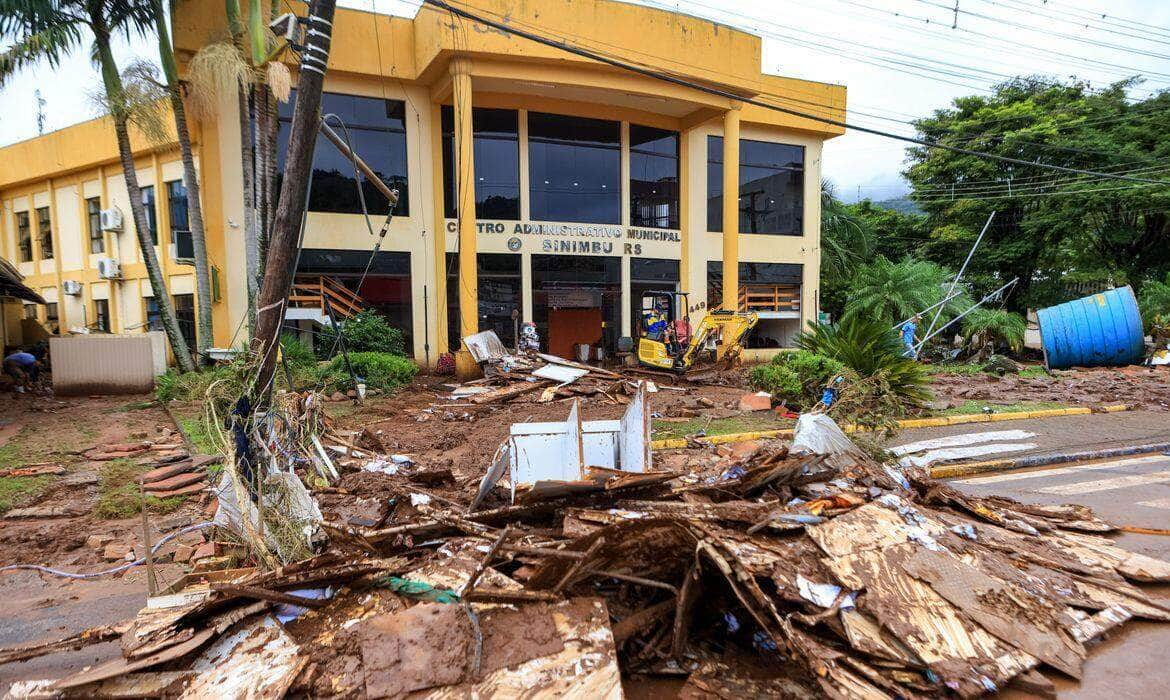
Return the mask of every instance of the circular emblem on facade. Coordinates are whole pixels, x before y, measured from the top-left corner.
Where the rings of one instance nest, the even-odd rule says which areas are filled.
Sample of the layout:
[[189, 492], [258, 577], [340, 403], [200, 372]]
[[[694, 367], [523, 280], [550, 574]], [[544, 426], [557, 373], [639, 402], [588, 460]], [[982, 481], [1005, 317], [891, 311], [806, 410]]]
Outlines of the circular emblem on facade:
[[520, 250], [522, 246], [522, 240], [518, 237], [510, 237], [507, 242], [507, 248], [511, 251], [516, 252]]

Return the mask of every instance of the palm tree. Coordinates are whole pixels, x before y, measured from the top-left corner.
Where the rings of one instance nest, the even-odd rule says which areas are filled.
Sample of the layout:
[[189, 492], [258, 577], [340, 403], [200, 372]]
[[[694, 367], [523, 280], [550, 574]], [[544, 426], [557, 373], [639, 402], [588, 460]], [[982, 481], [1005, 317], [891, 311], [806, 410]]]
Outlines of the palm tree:
[[[946, 293], [946, 285], [954, 276], [946, 268], [931, 262], [908, 257], [896, 263], [880, 255], [871, 262], [860, 266], [853, 277], [845, 310], [847, 315], [863, 315], [890, 324], [906, 319], [941, 301]], [[961, 292], [943, 306], [942, 320], [948, 319], [970, 306], [969, 296]]]
[[146, 32], [154, 24], [147, 4], [130, 0], [0, 0], [0, 38], [11, 40], [13, 44], [0, 58], [0, 81], [37, 60], [46, 59], [52, 67], [59, 65], [61, 58], [80, 45], [87, 33], [93, 37], [92, 54], [101, 72], [107, 102], [115, 130], [119, 153], [140, 249], [163, 326], [180, 370], [193, 371], [194, 366], [189, 350], [178, 326], [170, 296], [155, 251], [136, 173], [128, 126], [131, 115], [122, 78], [112, 52], [111, 38], [115, 32]]
[[823, 283], [830, 286], [846, 282], [858, 266], [872, 255], [873, 245], [873, 231], [868, 221], [852, 212], [845, 203], [835, 197], [835, 186], [829, 180], [823, 180], [821, 188], [821, 246], [822, 250], [821, 271]]
[[166, 20], [174, 7], [164, 7], [163, 0], [147, 0], [156, 31], [164, 84], [153, 80], [153, 69], [136, 71], [136, 75], [151, 83], [170, 104], [182, 161], [195, 273], [197, 306], [196, 342], [199, 356], [204, 358], [206, 350], [214, 343], [211, 292], [210, 267], [208, 260], [205, 229], [201, 205], [199, 177], [195, 167], [189, 129], [177, 64]]
[[287, 67], [278, 60], [286, 45], [276, 41], [267, 25], [280, 7], [276, 2], [266, 5], [259, 0], [249, 4], [246, 22], [243, 17], [239, 0], [225, 0], [225, 9], [231, 40], [204, 45], [192, 59], [188, 76], [197, 109], [207, 110], [230, 91], [235, 91], [238, 106], [243, 180], [245, 261], [249, 299], [253, 300], [258, 292], [267, 233], [275, 207], [277, 100], [287, 101], [292, 83]]

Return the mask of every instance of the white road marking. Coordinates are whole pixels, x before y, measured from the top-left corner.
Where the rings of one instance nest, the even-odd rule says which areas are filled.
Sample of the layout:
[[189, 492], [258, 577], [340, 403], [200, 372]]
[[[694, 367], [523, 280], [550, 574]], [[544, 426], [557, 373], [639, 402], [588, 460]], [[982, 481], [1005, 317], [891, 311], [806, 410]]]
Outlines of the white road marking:
[[993, 441], [1010, 441], [1027, 439], [1036, 436], [1031, 432], [1020, 430], [999, 430], [955, 435], [909, 443], [892, 448], [890, 452], [898, 456], [940, 448], [955, 447]]
[[1167, 458], [1162, 455], [1150, 455], [1111, 461], [1113, 462], [1079, 464], [1074, 466], [1025, 472], [1017, 472], [978, 477], [973, 477], [952, 482], [953, 483], [969, 485], [980, 485], [1035, 478], [1056, 476], [1080, 472], [1092, 472], [1096, 470], [1108, 471], [1120, 467], [1162, 461]]
[[1157, 509], [1170, 509], [1170, 498], [1164, 498], [1155, 500], [1138, 502], [1137, 505]]
[[1045, 487], [1037, 490], [1041, 493], [1061, 495], [1078, 495], [1158, 483], [1170, 482], [1170, 471], [1161, 471], [1145, 474], [1139, 474], [1068, 484]]
[[931, 450], [924, 453], [905, 456], [899, 460], [899, 465], [921, 467], [944, 461], [950, 461], [980, 456], [1028, 450], [1039, 446], [1035, 443], [998, 443], [982, 445], [971, 445], [963, 447], [956, 447]]

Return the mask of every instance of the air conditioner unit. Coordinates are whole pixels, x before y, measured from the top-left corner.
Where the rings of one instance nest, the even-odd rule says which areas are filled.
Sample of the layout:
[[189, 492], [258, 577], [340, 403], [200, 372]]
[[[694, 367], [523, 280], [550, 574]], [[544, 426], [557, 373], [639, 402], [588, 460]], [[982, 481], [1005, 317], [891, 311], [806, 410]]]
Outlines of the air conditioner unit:
[[82, 286], [80, 282], [73, 280], [64, 280], [62, 283], [62, 290], [64, 294], [71, 296], [79, 296], [82, 292]]
[[99, 258], [97, 266], [99, 277], [103, 279], [117, 279], [121, 278], [121, 273], [120, 266], [117, 260], [110, 258]]
[[103, 231], [121, 231], [123, 226], [123, 216], [121, 210], [115, 206], [107, 209], [100, 210], [100, 226]]

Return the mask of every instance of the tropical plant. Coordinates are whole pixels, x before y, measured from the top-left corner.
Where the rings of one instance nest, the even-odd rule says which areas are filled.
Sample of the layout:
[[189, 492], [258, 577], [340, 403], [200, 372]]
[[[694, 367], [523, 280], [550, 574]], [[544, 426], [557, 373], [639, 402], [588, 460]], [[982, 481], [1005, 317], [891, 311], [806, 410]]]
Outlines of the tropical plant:
[[188, 75], [193, 107], [201, 113], [212, 113], [220, 102], [234, 91], [237, 103], [241, 141], [241, 163], [243, 175], [245, 263], [249, 299], [254, 299], [259, 290], [266, 244], [266, 236], [276, 210], [276, 146], [278, 125], [276, 101], [288, 101], [291, 88], [291, 78], [287, 67], [279, 59], [287, 45], [277, 40], [267, 26], [279, 9], [279, 3], [250, 2], [245, 19], [239, 0], [225, 0], [225, 11], [231, 36], [229, 41], [209, 43], [200, 49], [191, 60]]
[[281, 350], [290, 367], [295, 369], [300, 368], [312, 367], [316, 364], [317, 360], [312, 348], [295, 335], [287, 333], [280, 337]]
[[[859, 315], [881, 321], [888, 326], [902, 321], [943, 300], [949, 288], [949, 281], [953, 279], [953, 274], [945, 268], [932, 262], [906, 257], [896, 263], [880, 255], [858, 269], [850, 285], [849, 298], [845, 306], [846, 315]], [[956, 287], [957, 296], [941, 306], [940, 322], [945, 322], [970, 306], [969, 297], [961, 285]], [[929, 313], [933, 319], [934, 310]]]
[[[392, 389], [410, 383], [420, 368], [412, 360], [398, 355], [382, 352], [353, 352], [348, 354], [348, 362], [354, 373], [358, 377], [370, 388]], [[350, 385], [350, 377], [346, 362], [346, 357], [339, 355], [322, 371], [322, 382], [327, 386], [342, 387]]]
[[52, 67], [58, 67], [61, 58], [79, 46], [87, 36], [92, 38], [92, 54], [101, 71], [106, 104], [113, 122], [124, 178], [143, 262], [158, 306], [160, 319], [179, 368], [189, 372], [194, 366], [189, 350], [177, 323], [173, 306], [152, 240], [135, 167], [129, 131], [132, 114], [131, 104], [113, 53], [111, 41], [115, 34], [145, 33], [154, 25], [148, 6], [137, 0], [0, 0], [0, 38], [12, 41], [12, 45], [0, 56], [0, 82], [38, 60], [45, 59]]
[[[404, 336], [400, 330], [391, 326], [379, 313], [371, 309], [366, 309], [340, 323], [347, 349], [351, 352], [375, 352], [404, 355]], [[330, 327], [318, 335], [317, 347], [318, 353], [323, 359], [329, 359], [338, 349], [335, 335]]]
[[168, 28], [168, 14], [173, 27], [173, 0], [165, 6], [163, 0], [149, 0], [149, 7], [155, 25], [161, 66], [165, 83], [163, 87], [172, 110], [183, 169], [183, 180], [186, 191], [186, 197], [196, 283], [196, 344], [201, 358], [214, 342], [210, 267], [207, 252], [206, 237], [200, 195], [200, 183], [194, 160], [189, 129], [175, 54]]
[[847, 205], [836, 197], [832, 183], [824, 180], [821, 189], [821, 270], [822, 280], [835, 283], [849, 279], [858, 266], [872, 255], [874, 234], [869, 221], [858, 215]]
[[749, 374], [749, 381], [754, 388], [766, 391], [796, 410], [804, 410], [812, 407], [820, 400], [823, 388], [835, 377], [844, 373], [846, 369], [843, 363], [831, 358], [811, 352], [802, 350], [778, 354], [769, 363], [757, 365]]
[[884, 321], [859, 315], [847, 315], [835, 324], [812, 324], [796, 338], [796, 345], [804, 350], [836, 360], [855, 372], [861, 380], [880, 382], [881, 386], [896, 396], [905, 404], [918, 405], [930, 399], [930, 393], [927, 388], [928, 375], [918, 362], [904, 356], [904, 350], [895, 331]]
[[1144, 330], [1148, 333], [1154, 324], [1170, 322], [1170, 271], [1165, 276], [1164, 281], [1151, 280], [1144, 284], [1139, 295], [1139, 309], [1144, 325]]
[[964, 340], [969, 345], [982, 345], [989, 342], [995, 347], [1006, 346], [1014, 352], [1019, 352], [1023, 347], [1027, 326], [1026, 319], [1019, 314], [1002, 309], [978, 308], [965, 315], [961, 321]]

